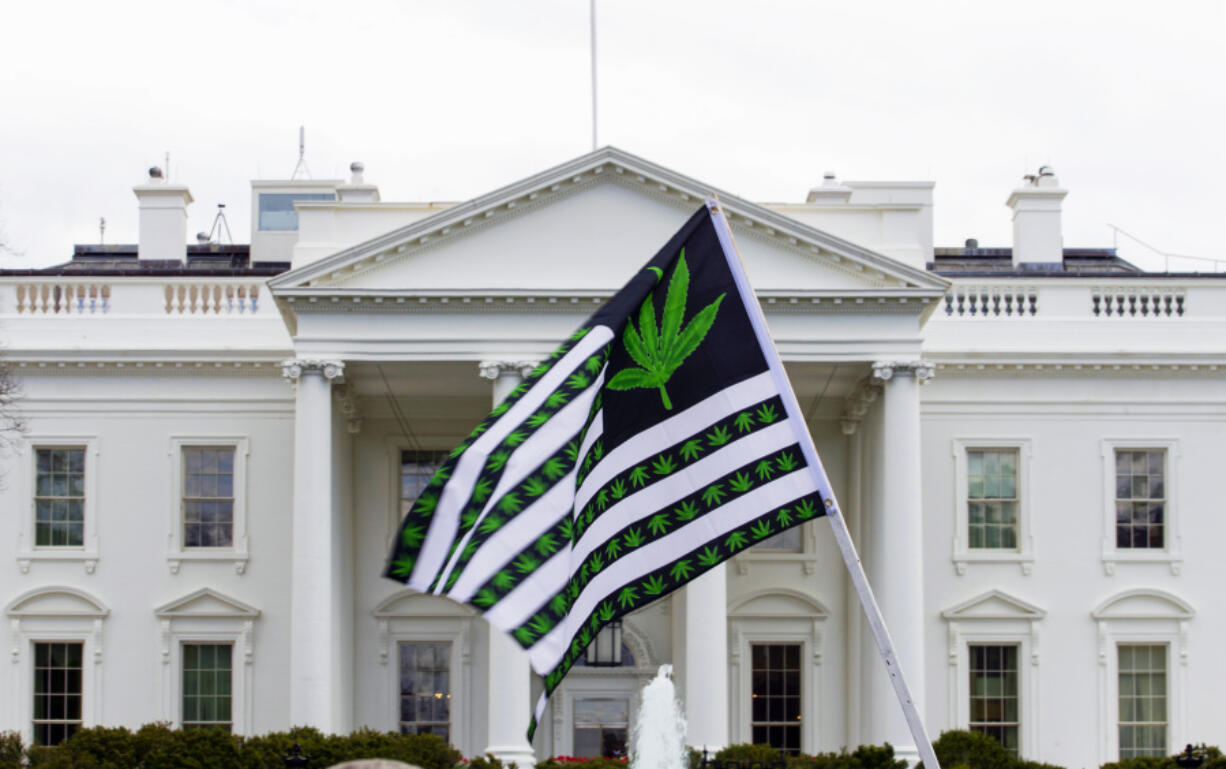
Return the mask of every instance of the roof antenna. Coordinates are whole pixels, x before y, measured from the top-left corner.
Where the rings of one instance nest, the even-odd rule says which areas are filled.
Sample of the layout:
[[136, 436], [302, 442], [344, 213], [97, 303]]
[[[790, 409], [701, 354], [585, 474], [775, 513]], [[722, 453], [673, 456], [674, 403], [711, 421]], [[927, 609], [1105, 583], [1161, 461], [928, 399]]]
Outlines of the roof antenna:
[[304, 178], [309, 179], [312, 177], [305, 161], [305, 127], [300, 124], [299, 131], [299, 152], [297, 164], [291, 176], [291, 181], [297, 179], [300, 172], [304, 175]]
[[218, 246], [222, 243], [221, 237], [223, 230], [231, 245], [233, 245], [233, 240], [225, 213], [225, 203], [217, 203], [217, 211], [211, 229], [204, 238], [197, 236], [202, 245], [213, 242], [214, 233], [216, 234]]
[[106, 226], [106, 222], [105, 217], [99, 217], [99, 245], [104, 245], [104, 237]]

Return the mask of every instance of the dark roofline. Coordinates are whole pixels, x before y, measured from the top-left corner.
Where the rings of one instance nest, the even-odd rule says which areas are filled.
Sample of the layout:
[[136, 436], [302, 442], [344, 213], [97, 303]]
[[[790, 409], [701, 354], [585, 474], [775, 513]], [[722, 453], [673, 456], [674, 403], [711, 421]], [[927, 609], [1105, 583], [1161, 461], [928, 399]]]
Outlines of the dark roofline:
[[250, 248], [249, 244], [211, 245], [186, 245], [186, 263], [175, 260], [139, 260], [137, 244], [76, 244], [71, 261], [44, 268], [18, 269], [0, 269], [0, 277], [272, 277], [288, 271], [292, 267], [289, 262], [270, 262], [250, 263]]

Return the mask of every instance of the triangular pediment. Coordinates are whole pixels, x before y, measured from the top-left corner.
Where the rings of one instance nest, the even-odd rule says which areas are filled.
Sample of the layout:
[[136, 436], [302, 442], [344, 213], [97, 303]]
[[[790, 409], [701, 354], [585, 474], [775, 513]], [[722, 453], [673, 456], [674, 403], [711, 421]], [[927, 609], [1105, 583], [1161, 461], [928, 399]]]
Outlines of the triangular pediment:
[[86, 592], [73, 587], [57, 586], [36, 589], [23, 594], [12, 601], [6, 609], [6, 615], [14, 619], [32, 617], [80, 617], [103, 618], [109, 614], [109, 610], [98, 599]]
[[155, 609], [156, 616], [166, 619], [179, 618], [254, 618], [259, 616], [259, 610], [245, 603], [208, 588], [203, 588]]
[[1136, 589], [1123, 592], [1111, 597], [1098, 606], [1092, 613], [1092, 617], [1097, 620], [1144, 619], [1182, 620], [1194, 617], [1195, 611], [1190, 604], [1174, 595], [1163, 591], [1150, 589]]
[[731, 224], [752, 283], [760, 295], [895, 293], [940, 294], [946, 283], [939, 278], [619, 150], [605, 148], [293, 270], [269, 282], [277, 295], [412, 292], [419, 296], [543, 294], [600, 298], [620, 288], [712, 194], [716, 194]]
[[1027, 602], [999, 590], [994, 589], [942, 611], [942, 617], [948, 620], [1037, 620], [1045, 617], [1045, 611]]

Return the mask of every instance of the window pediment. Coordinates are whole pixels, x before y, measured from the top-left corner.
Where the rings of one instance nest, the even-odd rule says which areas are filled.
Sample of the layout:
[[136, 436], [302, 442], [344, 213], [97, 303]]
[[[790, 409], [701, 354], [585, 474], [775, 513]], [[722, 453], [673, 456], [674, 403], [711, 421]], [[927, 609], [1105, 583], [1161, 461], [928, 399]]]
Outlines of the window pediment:
[[825, 619], [829, 614], [825, 607], [813, 597], [797, 591], [776, 589], [753, 593], [734, 602], [729, 608], [729, 617], [738, 618], [759, 617], [764, 618], [779, 617], [792, 618]]
[[205, 587], [155, 609], [156, 616], [163, 619], [188, 618], [254, 618], [259, 616], [259, 610], [243, 602]]
[[1046, 612], [1034, 605], [999, 590], [994, 589], [944, 610], [941, 616], [947, 620], [972, 620], [976, 619], [991, 620], [1037, 620], [1043, 618]]
[[1143, 619], [1172, 620], [1184, 620], [1192, 618], [1196, 612], [1188, 603], [1174, 595], [1160, 590], [1144, 589], [1136, 589], [1122, 592], [1108, 599], [1098, 606], [1091, 614], [1095, 620]]
[[446, 598], [424, 594], [410, 590], [405, 590], [393, 594], [378, 604], [372, 612], [376, 618], [386, 619], [416, 616], [471, 618], [476, 614], [467, 607]]
[[109, 609], [96, 598], [82, 590], [65, 586], [57, 586], [32, 590], [13, 600], [6, 609], [6, 615], [15, 619], [35, 617], [76, 617], [105, 618], [109, 613]]

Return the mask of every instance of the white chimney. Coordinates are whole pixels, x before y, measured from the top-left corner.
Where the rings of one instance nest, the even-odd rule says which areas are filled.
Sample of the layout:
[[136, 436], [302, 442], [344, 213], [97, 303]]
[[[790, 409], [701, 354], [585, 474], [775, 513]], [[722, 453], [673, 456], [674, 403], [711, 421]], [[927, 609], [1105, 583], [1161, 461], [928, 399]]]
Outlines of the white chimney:
[[350, 164], [351, 177], [348, 183], [336, 187], [338, 199], [343, 202], [380, 202], [378, 187], [373, 184], [369, 184], [364, 181], [364, 163], [356, 161]]
[[1063, 260], [1063, 247], [1061, 213], [1062, 202], [1068, 191], [1060, 187], [1054, 171], [1050, 166], [1042, 166], [1037, 174], [1024, 177], [1023, 186], [1013, 191], [1006, 203], [1013, 211], [1013, 242], [1012, 257], [1014, 265], [1029, 264], [1061, 264]]
[[853, 192], [851, 188], [840, 183], [833, 171], [828, 171], [823, 174], [823, 180], [821, 185], [813, 188], [809, 191], [806, 200], [808, 204], [829, 205], [842, 205], [848, 203]]
[[167, 183], [160, 168], [154, 167], [149, 169], [148, 183], [134, 186], [133, 190], [139, 202], [139, 228], [138, 259], [143, 260], [170, 260], [182, 263], [186, 262], [187, 238], [187, 218], [186, 207], [194, 200], [185, 185], [172, 185]]

